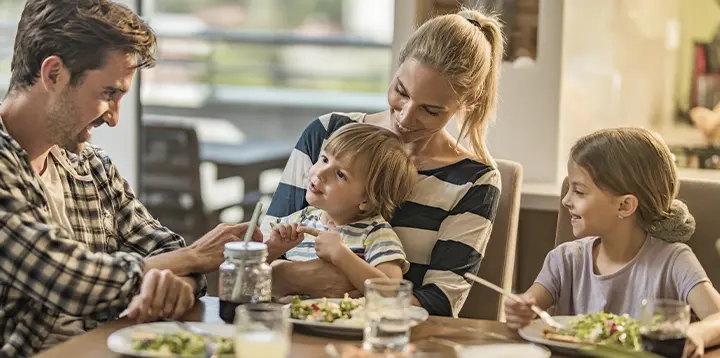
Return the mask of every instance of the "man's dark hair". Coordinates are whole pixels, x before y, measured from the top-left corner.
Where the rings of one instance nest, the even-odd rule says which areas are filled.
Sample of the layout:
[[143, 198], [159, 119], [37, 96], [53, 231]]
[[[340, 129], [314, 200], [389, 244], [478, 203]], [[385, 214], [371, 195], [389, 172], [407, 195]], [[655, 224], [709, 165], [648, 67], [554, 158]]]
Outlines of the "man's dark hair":
[[70, 83], [73, 87], [80, 83], [87, 71], [103, 67], [110, 53], [115, 51], [136, 56], [136, 68], [154, 67], [155, 61], [156, 36], [150, 27], [136, 14], [126, 6], [109, 0], [28, 0], [23, 10], [15, 40], [11, 69], [12, 73], [9, 92], [26, 89], [34, 85], [40, 75], [41, 66], [44, 60], [51, 56], [58, 56], [71, 73]]

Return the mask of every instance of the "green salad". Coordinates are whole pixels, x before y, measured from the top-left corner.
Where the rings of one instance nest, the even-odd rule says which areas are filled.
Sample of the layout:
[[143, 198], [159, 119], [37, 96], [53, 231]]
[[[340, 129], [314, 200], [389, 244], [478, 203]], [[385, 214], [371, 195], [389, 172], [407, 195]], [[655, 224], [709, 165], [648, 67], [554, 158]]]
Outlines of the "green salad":
[[295, 319], [313, 321], [332, 323], [340, 319], [349, 320], [353, 319], [353, 312], [362, 307], [363, 299], [352, 299], [346, 294], [344, 298], [338, 302], [330, 302], [326, 297], [317, 302], [312, 302], [304, 301], [298, 296], [293, 297], [291, 305], [291, 318]]
[[600, 311], [599, 313], [581, 315], [573, 318], [568, 322], [573, 331], [561, 332], [557, 333], [573, 336], [582, 341], [599, 344], [618, 344], [624, 348], [632, 350], [641, 350], [642, 347], [638, 321], [626, 314], [621, 316]]
[[139, 351], [156, 353], [160, 355], [200, 356], [205, 354], [205, 344], [210, 344], [214, 346], [213, 353], [219, 355], [230, 355], [234, 354], [233, 344], [230, 338], [215, 337], [213, 342], [208, 342], [201, 336], [182, 331], [176, 333], [158, 334], [142, 332], [134, 333], [133, 340], [133, 350]]

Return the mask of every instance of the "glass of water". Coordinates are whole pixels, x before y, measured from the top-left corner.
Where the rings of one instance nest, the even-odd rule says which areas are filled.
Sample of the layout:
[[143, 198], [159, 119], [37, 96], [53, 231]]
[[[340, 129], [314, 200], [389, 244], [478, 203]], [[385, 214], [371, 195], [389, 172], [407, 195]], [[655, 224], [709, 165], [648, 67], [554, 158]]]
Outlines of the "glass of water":
[[286, 358], [289, 352], [290, 344], [291, 325], [289, 321], [289, 311], [283, 305], [271, 303], [260, 303], [256, 304], [245, 304], [237, 307], [235, 317], [236, 332], [234, 344], [235, 358], [253, 358], [257, 357], [272, 358]]
[[370, 279], [365, 282], [365, 317], [363, 349], [374, 352], [404, 352], [408, 349], [410, 340], [410, 329], [411, 321], [409, 313], [413, 285], [410, 281], [397, 279]]

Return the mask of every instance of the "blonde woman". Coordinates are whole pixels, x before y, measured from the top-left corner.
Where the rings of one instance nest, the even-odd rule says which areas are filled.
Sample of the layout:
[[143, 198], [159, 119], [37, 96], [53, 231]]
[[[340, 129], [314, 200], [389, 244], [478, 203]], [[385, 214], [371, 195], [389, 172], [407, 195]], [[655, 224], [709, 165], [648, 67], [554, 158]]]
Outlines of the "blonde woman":
[[[462, 276], [466, 272], [477, 272], [489, 238], [500, 195], [500, 176], [486, 147], [485, 134], [490, 117], [496, 106], [498, 81], [504, 43], [499, 21], [478, 11], [466, 10], [455, 14], [440, 16], [426, 22], [411, 37], [401, 51], [398, 68], [388, 90], [389, 110], [379, 113], [333, 113], [320, 117], [306, 128], [291, 156], [268, 212], [270, 221], [288, 215], [308, 205], [305, 198], [309, 170], [318, 160], [323, 141], [339, 128], [349, 123], [360, 122], [391, 130], [400, 136], [419, 174], [410, 199], [398, 209], [390, 223], [402, 242], [410, 267], [404, 277], [414, 283], [414, 304], [422, 306], [433, 315], [458, 316], [471, 286]], [[336, 297], [355, 289], [344, 273], [321, 260], [294, 262], [276, 260], [273, 264], [274, 295], [301, 294]], [[460, 139], [452, 137], [444, 128], [454, 116], [461, 125]], [[458, 143], [461, 138], [469, 139], [470, 147], [466, 148]]]
[[521, 304], [510, 300], [505, 301], [507, 323], [512, 328], [519, 328], [529, 324], [534, 315], [529, 305], [534, 303], [545, 310], [554, 305], [557, 315], [574, 315], [603, 311], [640, 318], [644, 299], [666, 298], [686, 302], [701, 320], [720, 311], [720, 295], [712, 285], [700, 263], [688, 245], [684, 244], [694, 234], [695, 222], [684, 203], [676, 199], [679, 183], [671, 152], [659, 136], [647, 130], [636, 128], [613, 128], [595, 132], [580, 139], [572, 148], [568, 166], [569, 190], [561, 202], [570, 213], [574, 235], [580, 239], [560, 245], [548, 254], [543, 267], [535, 282], [523, 296], [526, 302]]

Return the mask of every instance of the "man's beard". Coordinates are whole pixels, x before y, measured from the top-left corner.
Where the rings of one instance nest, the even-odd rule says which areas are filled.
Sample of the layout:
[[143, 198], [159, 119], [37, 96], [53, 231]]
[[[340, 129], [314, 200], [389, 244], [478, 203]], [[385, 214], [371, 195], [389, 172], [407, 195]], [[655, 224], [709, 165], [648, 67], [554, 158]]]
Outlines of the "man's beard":
[[[84, 148], [85, 142], [91, 138], [85, 134], [86, 126], [79, 130], [76, 129], [78, 116], [74, 111], [73, 104], [67, 91], [60, 97], [59, 101], [52, 106], [48, 114], [48, 129], [53, 143], [64, 149], [74, 153], [80, 153]], [[93, 123], [94, 127], [105, 122], [102, 119], [98, 118]]]

